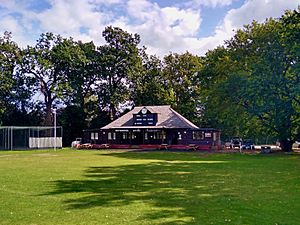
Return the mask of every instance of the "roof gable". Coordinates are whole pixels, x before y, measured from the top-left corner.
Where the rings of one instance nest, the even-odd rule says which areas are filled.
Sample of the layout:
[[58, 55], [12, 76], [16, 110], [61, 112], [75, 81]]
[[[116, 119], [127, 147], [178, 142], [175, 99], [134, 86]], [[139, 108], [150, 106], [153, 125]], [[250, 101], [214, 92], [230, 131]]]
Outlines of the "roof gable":
[[155, 126], [151, 127], [149, 126], [143, 126], [143, 128], [154, 128], [152, 127], [160, 128], [179, 128], [198, 129], [198, 127], [194, 124], [185, 118], [177, 112], [170, 107], [170, 105], [164, 105], [160, 106], [142, 106], [136, 107], [129, 112], [107, 125], [101, 128], [103, 129], [128, 128], [130, 127], [135, 128], [140, 128], [141, 126], [134, 125], [133, 122], [133, 114], [137, 114], [140, 113], [143, 108], [146, 108], [149, 112], [153, 113], [157, 113], [157, 122]]

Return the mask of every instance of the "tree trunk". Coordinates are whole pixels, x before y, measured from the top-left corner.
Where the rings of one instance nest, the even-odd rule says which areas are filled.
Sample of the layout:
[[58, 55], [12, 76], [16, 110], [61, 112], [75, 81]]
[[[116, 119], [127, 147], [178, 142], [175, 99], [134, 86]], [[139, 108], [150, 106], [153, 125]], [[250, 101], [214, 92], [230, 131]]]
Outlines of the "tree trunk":
[[115, 121], [113, 120], [117, 119], [117, 115], [116, 117], [117, 112], [114, 105], [112, 103], [110, 106], [110, 113], [111, 115], [110, 116], [112, 121]]
[[286, 140], [281, 140], [280, 142], [280, 146], [282, 150], [282, 151], [287, 152], [292, 152], [292, 149], [293, 141], [292, 141], [285, 139]]
[[43, 123], [44, 126], [53, 126], [53, 122], [52, 107], [52, 103], [47, 102], [46, 104], [46, 108], [45, 115]]

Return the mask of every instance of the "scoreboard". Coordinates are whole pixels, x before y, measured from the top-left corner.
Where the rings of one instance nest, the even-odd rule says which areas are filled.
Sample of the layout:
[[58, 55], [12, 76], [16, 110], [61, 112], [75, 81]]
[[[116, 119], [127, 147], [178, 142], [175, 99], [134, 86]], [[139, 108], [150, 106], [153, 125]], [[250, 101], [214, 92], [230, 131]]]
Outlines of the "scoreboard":
[[134, 114], [133, 117], [133, 125], [138, 126], [155, 126], [157, 122], [157, 114], [155, 113], [148, 113], [146, 114]]

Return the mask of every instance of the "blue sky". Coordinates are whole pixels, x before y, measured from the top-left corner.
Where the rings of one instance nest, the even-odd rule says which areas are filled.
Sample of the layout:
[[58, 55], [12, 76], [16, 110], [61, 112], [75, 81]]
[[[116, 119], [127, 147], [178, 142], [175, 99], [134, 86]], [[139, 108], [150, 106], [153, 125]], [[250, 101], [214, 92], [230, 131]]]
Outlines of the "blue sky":
[[286, 9], [294, 9], [300, 4], [300, 0], [176, 0], [54, 0], [0, 0], [0, 32], [11, 31], [16, 42], [23, 47], [34, 44], [39, 35], [44, 32], [54, 32], [67, 37], [71, 36], [78, 40], [87, 41], [93, 41], [99, 45], [104, 43], [101, 33], [106, 26], [110, 25], [117, 26], [132, 33], [138, 33], [141, 37], [141, 44], [147, 47], [148, 53], [162, 56], [170, 52], [181, 53], [187, 51], [200, 55], [221, 44], [232, 36], [236, 30], [254, 20], [262, 22], [269, 17], [280, 17]]

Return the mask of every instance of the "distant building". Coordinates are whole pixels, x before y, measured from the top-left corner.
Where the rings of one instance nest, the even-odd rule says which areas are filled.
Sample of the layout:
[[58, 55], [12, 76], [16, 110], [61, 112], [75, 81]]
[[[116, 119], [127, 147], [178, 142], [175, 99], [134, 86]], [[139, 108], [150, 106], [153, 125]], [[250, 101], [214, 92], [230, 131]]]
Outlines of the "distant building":
[[179, 148], [185, 146], [196, 146], [197, 148], [208, 149], [214, 147], [216, 148], [220, 146], [220, 130], [209, 128], [200, 128], [182, 116], [168, 105], [164, 105], [162, 106], [144, 106], [136, 107], [132, 110], [109, 124], [100, 129], [86, 130], [84, 132], [84, 136], [85, 140], [94, 144], [108, 144], [116, 148], [121, 147], [125, 148], [136, 147], [144, 147], [165, 145]]

